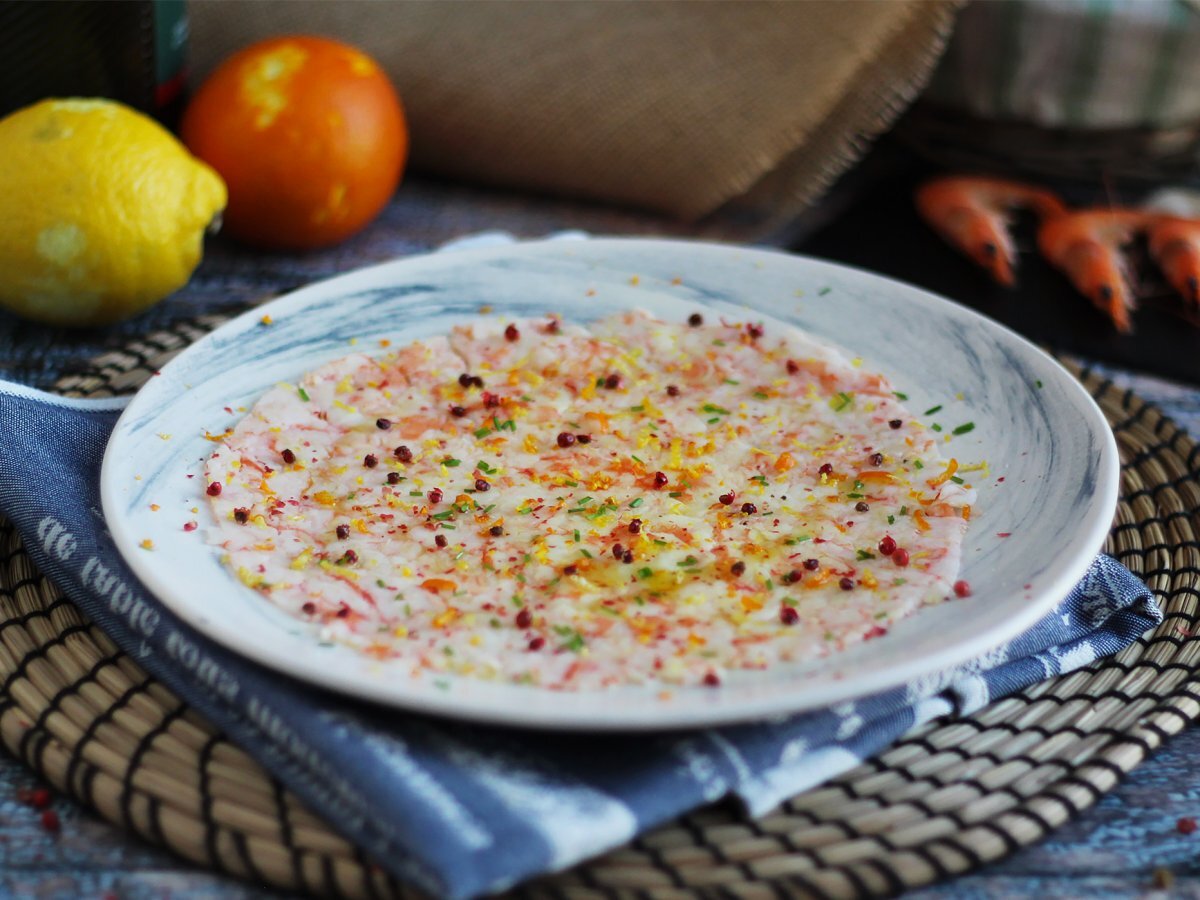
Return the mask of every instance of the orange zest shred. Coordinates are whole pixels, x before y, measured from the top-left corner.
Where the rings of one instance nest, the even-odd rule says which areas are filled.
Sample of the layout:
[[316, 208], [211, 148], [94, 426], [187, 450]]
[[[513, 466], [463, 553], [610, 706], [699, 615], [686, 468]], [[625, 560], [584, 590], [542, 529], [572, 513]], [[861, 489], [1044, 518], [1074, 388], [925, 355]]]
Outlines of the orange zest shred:
[[937, 488], [954, 476], [958, 469], [958, 463], [955, 458], [951, 458], [945, 470], [939, 475], [934, 478], [927, 480], [927, 484], [932, 488]]

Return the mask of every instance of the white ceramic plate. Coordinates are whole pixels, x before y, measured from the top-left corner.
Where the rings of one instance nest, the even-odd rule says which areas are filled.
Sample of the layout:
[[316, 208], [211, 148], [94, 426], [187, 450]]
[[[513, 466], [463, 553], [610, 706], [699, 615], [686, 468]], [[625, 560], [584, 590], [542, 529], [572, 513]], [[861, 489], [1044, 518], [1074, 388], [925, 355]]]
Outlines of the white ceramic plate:
[[[814, 708], [888, 688], [974, 657], [1019, 633], [1051, 609], [1081, 577], [1106, 535], [1118, 497], [1118, 459], [1114, 439], [1099, 409], [1078, 383], [1042, 351], [987, 319], [928, 293], [860, 271], [797, 256], [709, 244], [644, 240], [597, 239], [546, 242], [434, 254], [373, 267], [311, 286], [237, 318], [190, 347], [147, 383], [120, 419], [107, 448], [101, 480], [105, 517], [121, 552], [150, 590], [200, 631], [251, 659], [313, 683], [395, 706], [461, 718], [528, 726], [580, 729], [645, 729], [729, 723]], [[321, 646], [307, 626], [285, 615], [230, 575], [198, 532], [182, 531], [189, 519], [209, 525], [201, 464], [215, 446], [203, 434], [222, 432], [268, 388], [342, 355], [446, 332], [454, 324], [478, 315], [485, 304], [504, 316], [533, 316], [555, 311], [580, 322], [629, 306], [682, 317], [700, 307], [738, 318], [768, 314], [841, 345], [890, 378], [915, 413], [942, 404], [938, 419], [947, 429], [972, 420], [975, 430], [953, 439], [952, 452], [962, 461], [987, 459], [991, 472], [971, 476], [979, 495], [965, 544], [962, 575], [974, 588], [971, 598], [927, 608], [881, 638], [820, 661], [728, 677], [720, 688], [677, 688], [664, 700], [657, 688], [627, 688], [589, 693], [559, 693], [532, 687], [410, 674], [409, 666], [374, 661], [340, 646]]]

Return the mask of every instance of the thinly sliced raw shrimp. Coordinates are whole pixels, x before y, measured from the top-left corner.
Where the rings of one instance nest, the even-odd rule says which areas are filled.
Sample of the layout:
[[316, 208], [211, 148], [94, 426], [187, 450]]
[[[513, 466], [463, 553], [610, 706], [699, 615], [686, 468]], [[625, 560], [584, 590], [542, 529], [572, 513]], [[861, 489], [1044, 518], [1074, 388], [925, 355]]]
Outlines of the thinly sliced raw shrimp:
[[1150, 224], [1147, 234], [1150, 254], [1169, 282], [1191, 305], [1200, 307], [1200, 221], [1161, 215]]
[[1013, 210], [1030, 209], [1044, 222], [1067, 211], [1064, 205], [1052, 192], [1017, 182], [996, 178], [972, 176], [944, 176], [928, 181], [917, 189], [915, 200], [919, 214], [945, 240], [988, 271], [995, 280], [1008, 287], [1014, 286], [1015, 250], [1008, 230]]
[[1118, 331], [1129, 333], [1132, 329], [1130, 315], [1135, 303], [1121, 248], [1129, 243], [1155, 220], [1154, 214], [1138, 210], [1099, 208], [1074, 211], [1048, 220], [1039, 228], [1038, 241], [1040, 252], [1049, 262], [1064, 272], [1078, 290], [1111, 318]]

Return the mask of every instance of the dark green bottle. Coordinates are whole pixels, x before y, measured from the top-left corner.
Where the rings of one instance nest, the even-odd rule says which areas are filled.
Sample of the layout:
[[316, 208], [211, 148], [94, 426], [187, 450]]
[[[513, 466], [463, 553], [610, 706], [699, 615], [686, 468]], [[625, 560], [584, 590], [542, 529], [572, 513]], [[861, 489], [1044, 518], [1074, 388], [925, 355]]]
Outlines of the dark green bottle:
[[0, 1], [0, 116], [48, 97], [104, 97], [115, 99], [173, 126], [183, 103], [188, 24], [185, 0], [123, 0], [119, 2], [19, 0]]

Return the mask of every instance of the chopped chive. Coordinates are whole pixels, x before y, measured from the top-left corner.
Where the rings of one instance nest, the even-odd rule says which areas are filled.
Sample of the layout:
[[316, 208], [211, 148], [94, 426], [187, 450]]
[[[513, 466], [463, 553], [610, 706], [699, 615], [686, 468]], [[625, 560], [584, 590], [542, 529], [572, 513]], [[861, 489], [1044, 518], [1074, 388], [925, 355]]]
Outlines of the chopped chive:
[[635, 461], [639, 463], [644, 464], [643, 462], [638, 456], [631, 454], [631, 458]]
[[960, 435], [965, 434], [973, 430], [975, 426], [973, 422], [968, 422], [954, 428], [952, 433], [955, 435]]
[[925, 411], [924, 414], [925, 416], [932, 415], [942, 410], [943, 406], [939, 404]]
[[477, 462], [476, 467], [478, 469], [486, 474], [491, 474], [495, 472], [495, 469], [489, 465], [486, 461], [481, 460]]
[[496, 504], [490, 504], [483, 508], [481, 512], [485, 515], [489, 514], [491, 510], [495, 508]]
[[482, 427], [474, 431], [474, 435], [477, 439], [481, 439], [487, 436], [492, 433], [490, 429], [486, 427]]
[[512, 604], [518, 608], [522, 608], [524, 606], [524, 602], [522, 598], [518, 595], [514, 595], [511, 599]]
[[574, 542], [579, 543], [581, 539], [581, 535], [579, 530], [575, 529], [573, 533]]
[[594, 498], [590, 496], [586, 496], [578, 501], [579, 506], [584, 506], [593, 501]]
[[451, 518], [454, 514], [454, 510], [448, 510], [432, 515], [431, 518], [439, 521], [443, 521]]
[[727, 345], [723, 340], [719, 339], [714, 339], [712, 342], [713, 345], [723, 347]]
[[631, 508], [637, 508], [641, 506], [644, 502], [643, 498], [639, 497], [632, 500], [628, 505]]
[[849, 498], [856, 499], [862, 499], [865, 495], [861, 493], [856, 492], [852, 492], [845, 495]]
[[667, 493], [670, 498], [677, 498], [683, 495], [683, 491], [675, 491]]
[[456, 530], [456, 526], [448, 523], [443, 523], [441, 526], [442, 529], [447, 530]]
[[[306, 402], [310, 400], [310, 397], [306, 391], [303, 387], [297, 386], [297, 391], [300, 398]], [[1038, 386], [1040, 387], [1042, 383], [1038, 382]]]
[[409, 492], [409, 496], [416, 497], [423, 497], [424, 493], [419, 490], [412, 490]]
[[839, 392], [835, 397], [831, 399], [829, 404], [832, 409], [839, 412], [848, 408], [853, 402], [853, 395], [846, 392]]
[[650, 578], [654, 574], [652, 569], [649, 567], [641, 567], [637, 572], [638, 577], [645, 579]]
[[921, 460], [917, 459], [919, 460], [914, 460], [914, 467], [919, 470], [924, 468], [924, 465]]
[[720, 414], [721, 415], [726, 415], [730, 414], [730, 411], [714, 404], [706, 403], [700, 408], [703, 412]]
[[442, 460], [441, 464], [451, 468], [457, 467], [461, 465], [461, 460], [449, 457]]
[[832, 288], [828, 287], [822, 287], [818, 292], [818, 296], [825, 296], [831, 292]]
[[712, 424], [717, 423], [721, 420], [719, 416], [715, 416], [705, 421], [708, 424]]
[[907, 401], [909, 398], [907, 394], [902, 392], [893, 392], [894, 396], [898, 399], [902, 401]]
[[567, 643], [563, 645], [563, 649], [573, 652], [577, 652], [585, 647], [585, 643], [584, 639], [580, 634], [576, 633]]
[[752, 393], [755, 398], [764, 400], [769, 399], [769, 395], [764, 392], [760, 391], [756, 391]]
[[764, 586], [767, 591], [774, 591], [774, 584], [772, 579], [769, 578], [765, 581]]
[[964, 480], [960, 477], [956, 476], [950, 476], [950, 480], [957, 484], [964, 484]]
[[1043, 383], [1040, 379], [1035, 381], [1035, 384], [1037, 388], [1041, 389], [1043, 387]]
[[899, 515], [904, 516], [908, 514], [908, 509], [906, 505], [902, 505], [899, 511]]
[[865, 550], [860, 549], [856, 551], [856, 557], [859, 561], [876, 558], [874, 554], [870, 552]]
[[724, 383], [736, 386], [741, 384], [740, 382], [731, 378], [723, 379]]
[[943, 429], [941, 425], [937, 423], [933, 423], [931, 427], [933, 431], [937, 432], [941, 432]]
[[690, 555], [676, 565], [679, 567], [688, 567], [697, 565], [699, 561], [696, 557]]
[[893, 515], [889, 515], [888, 514], [887, 519], [889, 525], [894, 525], [895, 521], [895, 517]]
[[583, 556], [589, 559], [595, 558], [588, 550], [584, 548], [580, 548], [580, 551]]
[[644, 405], [640, 404], [635, 406], [630, 407], [630, 411], [634, 412], [641, 413], [645, 411]]

